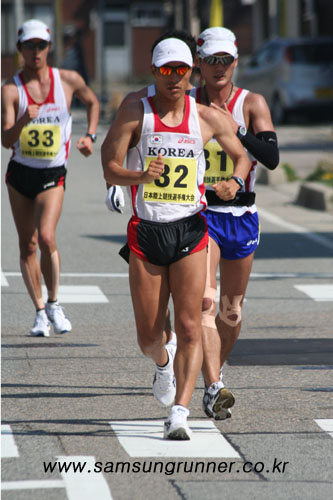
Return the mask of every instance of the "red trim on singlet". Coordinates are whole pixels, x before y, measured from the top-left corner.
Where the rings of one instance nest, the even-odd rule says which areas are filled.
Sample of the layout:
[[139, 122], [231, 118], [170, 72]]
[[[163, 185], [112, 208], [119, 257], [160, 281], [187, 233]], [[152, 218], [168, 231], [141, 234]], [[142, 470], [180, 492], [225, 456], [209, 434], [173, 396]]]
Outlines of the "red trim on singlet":
[[149, 262], [149, 261], [140, 248], [137, 237], [137, 227], [141, 220], [137, 217], [132, 216], [131, 220], [129, 222], [127, 234], [127, 242], [129, 247], [132, 252], [142, 260]]
[[242, 91], [244, 89], [240, 88], [239, 87], [234, 96], [228, 105], [228, 110], [232, 113], [234, 106], [238, 97]]
[[135, 216], [137, 217], [137, 213], [135, 207], [135, 201], [139, 185], [133, 185], [130, 187], [131, 191], [131, 198], [133, 211]]
[[68, 140], [65, 144], [65, 158], [67, 161], [69, 154], [69, 149], [70, 147], [71, 135]]
[[48, 94], [46, 98], [42, 103], [38, 103], [31, 97], [29, 93], [25, 82], [23, 78], [23, 72], [20, 73], [19, 76], [20, 79], [27, 97], [28, 103], [28, 105], [37, 104], [35, 105], [41, 106], [45, 104], [51, 103], [55, 103], [54, 94], [54, 75], [51, 67], [49, 67], [50, 87], [49, 93]]
[[257, 163], [256, 161], [252, 163], [250, 170], [247, 177], [245, 181], [245, 184], [246, 192], [250, 192], [251, 173], [252, 172], [253, 172]]
[[[258, 161], [254, 160], [251, 165], [251, 167], [247, 177], [245, 181], [245, 184], [246, 192], [250, 192], [251, 172], [253, 172]], [[243, 89], [239, 87], [229, 105], [228, 106], [228, 110], [229, 110], [231, 114], [233, 111], [233, 109], [238, 98]]]
[[[251, 173], [254, 169], [257, 164], [258, 163], [255, 159], [252, 163], [251, 168], [245, 181], [245, 184], [246, 192], [250, 192]], [[238, 88], [234, 96], [228, 105], [228, 109], [231, 114], [239, 96], [243, 89], [242, 88]], [[201, 103], [202, 102], [201, 97], [201, 95], [203, 87], [200, 87], [196, 88], [196, 94], [195, 99], [197, 103]], [[199, 186], [199, 189], [201, 193], [201, 186]]]
[[186, 93], [185, 98], [185, 111], [183, 120], [181, 124], [175, 127], [171, 127], [164, 124], [159, 117], [155, 107], [153, 103], [153, 98], [149, 97], [147, 98], [150, 105], [154, 114], [154, 132], [169, 132], [176, 133], [189, 134], [189, 125], [190, 103], [189, 97]]
[[204, 211], [207, 207], [207, 203], [202, 200], [204, 199], [202, 199], [205, 193], [205, 185], [203, 182], [202, 184], [198, 186], [199, 191], [201, 195], [200, 199], [200, 203], [203, 205], [203, 209]]

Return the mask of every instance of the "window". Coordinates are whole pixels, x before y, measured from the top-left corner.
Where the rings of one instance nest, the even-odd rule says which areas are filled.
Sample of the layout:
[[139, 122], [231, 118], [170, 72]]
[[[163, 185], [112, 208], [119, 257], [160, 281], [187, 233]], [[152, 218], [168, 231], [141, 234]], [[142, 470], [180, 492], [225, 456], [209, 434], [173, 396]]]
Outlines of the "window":
[[163, 2], [155, 2], [155, 4], [145, 4], [145, 3], [134, 5], [132, 6], [131, 15], [131, 22], [132, 26], [165, 26], [165, 17], [163, 9]]
[[103, 41], [105, 46], [123, 47], [125, 44], [125, 23], [121, 21], [106, 21], [104, 24], [104, 39]]
[[332, 63], [333, 43], [326, 42], [328, 43], [319, 43], [307, 44], [291, 46], [290, 49], [292, 61], [303, 63], [311, 64]]

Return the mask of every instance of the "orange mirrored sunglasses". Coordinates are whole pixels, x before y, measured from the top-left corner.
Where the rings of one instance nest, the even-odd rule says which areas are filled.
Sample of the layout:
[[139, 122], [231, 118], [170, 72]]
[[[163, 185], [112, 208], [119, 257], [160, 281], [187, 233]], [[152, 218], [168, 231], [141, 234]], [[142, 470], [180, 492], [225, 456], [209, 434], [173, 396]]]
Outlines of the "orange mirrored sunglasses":
[[188, 71], [190, 68], [189, 66], [185, 65], [183, 65], [175, 67], [164, 65], [157, 68], [162, 75], [165, 76], [170, 76], [174, 71], [177, 75], [182, 76], [184, 76]]

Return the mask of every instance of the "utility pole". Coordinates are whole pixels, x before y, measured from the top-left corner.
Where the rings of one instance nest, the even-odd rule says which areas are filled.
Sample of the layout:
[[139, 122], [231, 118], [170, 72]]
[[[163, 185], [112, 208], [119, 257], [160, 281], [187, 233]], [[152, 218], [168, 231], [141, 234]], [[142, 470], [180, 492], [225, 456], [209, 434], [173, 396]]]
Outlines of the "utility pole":
[[105, 111], [108, 100], [107, 89], [107, 81], [105, 61], [104, 36], [104, 20], [105, 4], [104, 0], [98, 0], [97, 30], [96, 49], [96, 76], [99, 83], [99, 90], [100, 88], [99, 96], [101, 104], [101, 118], [105, 118]]
[[15, 0], [14, 6], [14, 10], [15, 26], [16, 32], [18, 31], [19, 27], [23, 24], [24, 20], [24, 15], [23, 0]]
[[[24, 20], [24, 15], [23, 0], [15, 0], [14, 7], [15, 30], [15, 41], [16, 43], [16, 38], [19, 27], [23, 24]], [[17, 70], [20, 66], [20, 56], [18, 52], [17, 52], [15, 56], [15, 66]]]
[[55, 31], [54, 35], [55, 49], [55, 66], [58, 67], [60, 66], [63, 59], [63, 25], [62, 4], [62, 0], [54, 0], [54, 7]]
[[174, 27], [176, 30], [180, 30], [184, 29], [183, 20], [183, 1], [175, 0], [174, 1]]

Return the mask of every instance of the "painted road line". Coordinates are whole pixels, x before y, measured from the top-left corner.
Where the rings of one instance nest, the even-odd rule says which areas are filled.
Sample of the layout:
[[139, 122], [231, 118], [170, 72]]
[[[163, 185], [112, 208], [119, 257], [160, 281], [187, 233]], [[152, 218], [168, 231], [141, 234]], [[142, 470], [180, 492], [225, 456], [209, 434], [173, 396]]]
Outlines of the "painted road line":
[[326, 302], [333, 301], [333, 284], [324, 284], [320, 285], [294, 285], [295, 288], [300, 291], [312, 298], [314, 301], [321, 302]]
[[[81, 273], [77, 272], [79, 273], [60, 273], [61, 278], [62, 277], [66, 277], [85, 278], [92, 278], [96, 277], [101, 278], [128, 278], [130, 274], [126, 273]], [[18, 271], [7, 271], [9, 272], [4, 272], [4, 276], [11, 277], [20, 277], [22, 276], [20, 272]]]
[[315, 421], [319, 427], [329, 434], [333, 439], [333, 419], [315, 419]]
[[12, 431], [10, 426], [8, 425], [1, 425], [1, 458], [4, 458], [19, 457], [19, 454], [17, 446], [16, 446]]
[[1, 268], [1, 287], [5, 287], [9, 286], [9, 284], [6, 278], [4, 273], [3, 272]]
[[260, 208], [258, 209], [259, 217], [265, 219], [274, 224], [289, 230], [289, 231], [297, 233], [331, 250], [333, 250], [333, 243], [330, 239], [320, 235], [305, 228], [296, 224], [291, 223], [286, 221], [279, 217], [265, 210]]
[[107, 483], [104, 476], [100, 473], [94, 472], [95, 456], [58, 456], [56, 460], [60, 463], [66, 462], [66, 464], [73, 462], [83, 464], [85, 461], [86, 465], [82, 472], [75, 472], [72, 467], [66, 471], [61, 472], [62, 477], [66, 487], [66, 492], [69, 500], [90, 500], [94, 498], [101, 500], [113, 500]]
[[63, 480], [23, 480], [21, 481], [7, 481], [1, 483], [1, 490], [7, 491], [14, 490], [21, 490], [42, 489], [65, 488], [65, 484]]
[[250, 279], [282, 279], [303, 278], [327, 279], [333, 279], [333, 273], [302, 273], [286, 272], [284, 273], [251, 273]]
[[111, 421], [110, 424], [120, 443], [130, 457], [164, 457], [229, 458], [240, 458], [239, 454], [229, 443], [215, 426], [213, 422], [196, 420], [188, 421], [189, 426], [193, 433], [190, 441], [177, 441], [165, 440], [163, 437], [163, 421], [159, 420], [149, 421]]
[[[278, 279], [305, 278], [309, 278], [328, 279], [333, 278], [333, 273], [304, 273], [300, 272], [296, 273], [292, 272], [284, 272], [268, 273], [262, 272], [264, 273], [251, 273], [250, 279]], [[61, 273], [61, 277], [88, 278], [124, 278], [129, 279], [129, 273]], [[10, 272], [3, 272], [4, 280], [7, 277], [21, 277], [21, 273], [17, 271], [13, 272], [9, 271]], [[217, 275], [218, 280], [220, 275]]]
[[[60, 303], [107, 303], [109, 302], [107, 298], [98, 286], [71, 286], [63, 285], [59, 286], [58, 299]], [[43, 286], [42, 289], [44, 300], [47, 300], [47, 290], [45, 286]]]

